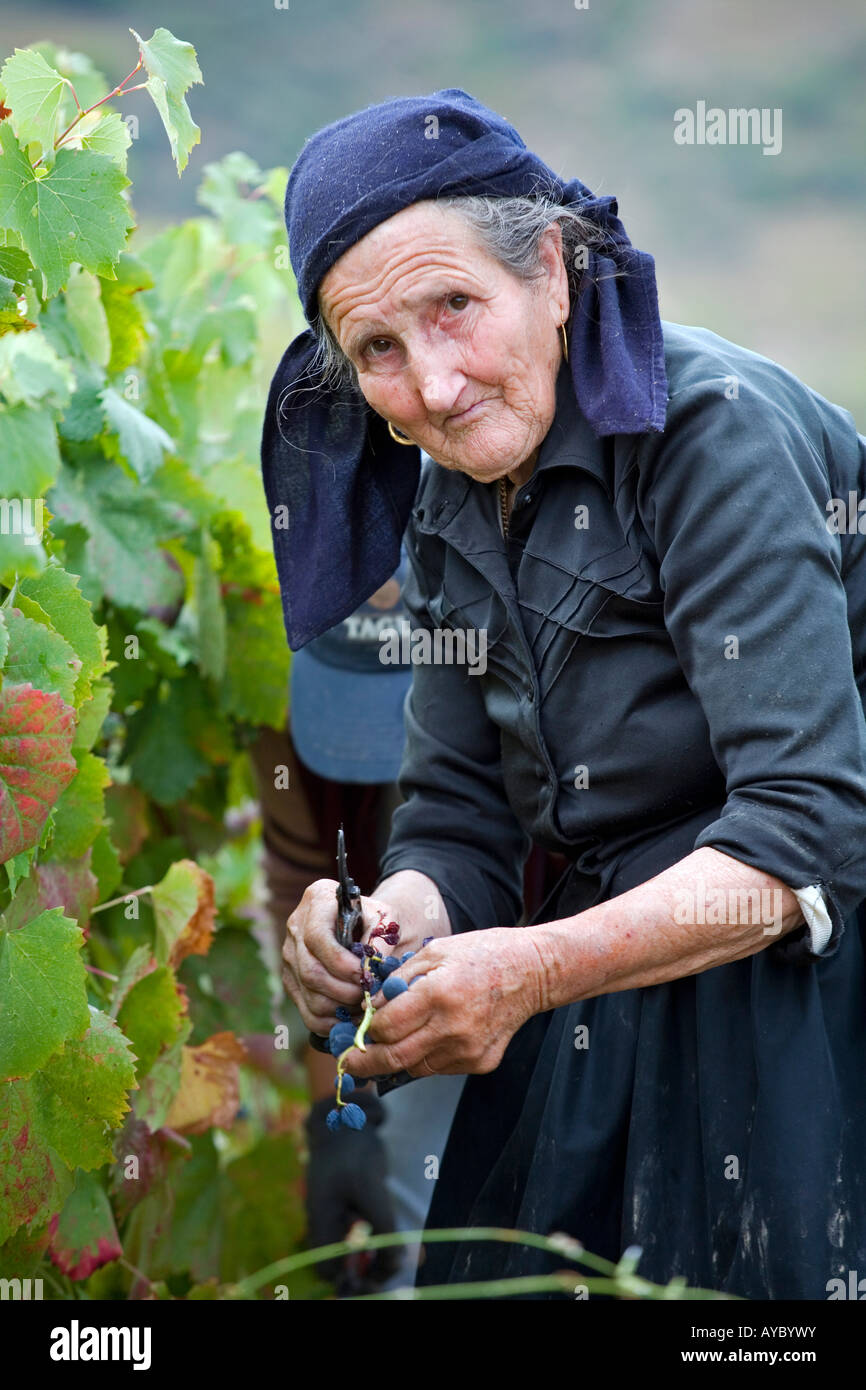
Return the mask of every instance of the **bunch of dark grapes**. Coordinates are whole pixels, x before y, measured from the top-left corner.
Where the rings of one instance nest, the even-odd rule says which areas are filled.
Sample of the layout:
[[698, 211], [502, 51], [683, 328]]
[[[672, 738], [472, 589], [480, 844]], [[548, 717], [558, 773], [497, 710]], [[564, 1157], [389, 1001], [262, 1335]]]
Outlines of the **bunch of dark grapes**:
[[345, 1056], [356, 1046], [365, 1051], [363, 1041], [377, 1007], [372, 1001], [379, 993], [385, 1001], [390, 1001], [409, 987], [406, 981], [391, 977], [394, 971], [415, 955], [411, 950], [400, 957], [392, 954], [382, 955], [382, 947], [393, 948], [399, 943], [399, 928], [397, 922], [383, 923], [380, 914], [380, 923], [371, 931], [368, 943], [355, 943], [350, 948], [361, 962], [360, 976], [364, 1005], [363, 1015], [357, 1023], [346, 1008], [338, 1005], [336, 1012], [337, 1022], [329, 1033], [329, 1049], [337, 1060], [336, 1107], [327, 1114], [326, 1121], [329, 1130], [334, 1131], [344, 1126], [354, 1130], [361, 1130], [366, 1122], [366, 1114], [361, 1106], [344, 1098], [356, 1089], [367, 1085], [367, 1079], [356, 1079], [345, 1071]]

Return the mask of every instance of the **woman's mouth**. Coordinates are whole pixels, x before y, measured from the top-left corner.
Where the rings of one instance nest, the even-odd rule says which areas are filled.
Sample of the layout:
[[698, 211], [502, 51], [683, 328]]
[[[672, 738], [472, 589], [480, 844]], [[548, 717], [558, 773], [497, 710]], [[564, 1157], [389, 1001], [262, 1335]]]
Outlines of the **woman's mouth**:
[[492, 398], [483, 398], [463, 411], [448, 417], [446, 423], [449, 425], [456, 423], [462, 424], [473, 419], [480, 410], [483, 405], [488, 403]]

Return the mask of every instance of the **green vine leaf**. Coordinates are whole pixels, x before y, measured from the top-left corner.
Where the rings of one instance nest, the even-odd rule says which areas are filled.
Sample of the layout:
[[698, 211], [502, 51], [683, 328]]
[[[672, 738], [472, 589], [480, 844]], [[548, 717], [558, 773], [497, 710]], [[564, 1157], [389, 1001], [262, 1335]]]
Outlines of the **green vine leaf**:
[[25, 334], [7, 334], [0, 337], [0, 393], [9, 407], [21, 404], [33, 407], [43, 406], [61, 410], [68, 404], [75, 384], [74, 374], [69, 364], [61, 358], [39, 329]]
[[6, 408], [0, 405], [0, 496], [11, 497], [41, 498], [57, 477], [61, 464], [55, 421], [50, 411], [32, 409], [25, 405]]
[[78, 754], [78, 773], [59, 798], [54, 814], [54, 832], [49, 851], [49, 858], [59, 860], [74, 859], [83, 856], [96, 838], [102, 826], [104, 814], [104, 790], [110, 781], [110, 774], [103, 760], [88, 752]]
[[119, 1127], [129, 1109], [128, 1092], [136, 1087], [134, 1062], [129, 1044], [122, 1032], [103, 1012], [90, 1008], [90, 1029], [83, 1037], [68, 1044], [62, 1053], [57, 1054], [32, 1082], [38, 1101], [42, 1128], [52, 1145], [70, 1167], [96, 1168], [112, 1159], [112, 1129]]
[[70, 1043], [30, 1079], [0, 1085], [0, 1243], [37, 1212], [45, 1220], [59, 1211], [72, 1186], [71, 1169], [96, 1169], [113, 1159], [112, 1137], [129, 1109], [128, 1092], [136, 1085], [130, 1048], [120, 1029], [98, 1010], [89, 1009], [89, 1027], [82, 1038]]
[[6, 103], [12, 110], [12, 118], [19, 141], [24, 145], [35, 139], [45, 152], [54, 148], [58, 113], [68, 85], [60, 73], [50, 66], [40, 54], [30, 49], [17, 49], [5, 63], [0, 73], [6, 92]]
[[38, 603], [54, 628], [70, 644], [81, 663], [76, 685], [76, 703], [91, 696], [94, 684], [110, 669], [107, 654], [107, 634], [105, 628], [97, 625], [93, 618], [91, 604], [79, 590], [79, 577], [65, 570], [58, 563], [52, 563], [38, 577], [22, 580], [18, 593]]
[[5, 671], [10, 681], [20, 685], [29, 684], [38, 690], [59, 694], [67, 704], [74, 704], [74, 693], [77, 676], [81, 664], [72, 648], [59, 633], [23, 613], [17, 606], [6, 611], [9, 642]]
[[0, 1080], [26, 1079], [48, 1062], [49, 1058], [67, 1043], [85, 1033], [90, 1023], [86, 992], [86, 974], [80, 953], [84, 935], [76, 923], [65, 917], [60, 907], [45, 911], [19, 929], [0, 929]]
[[7, 245], [2, 245], [2, 234], [0, 234], [0, 274], [10, 279], [17, 290], [21, 291], [33, 272], [33, 265], [26, 253], [19, 248]]
[[96, 461], [78, 469], [62, 468], [48, 501], [55, 518], [54, 531], [64, 537], [68, 526], [82, 527], [86, 535], [84, 544], [67, 547], [67, 566], [78, 571], [89, 598], [107, 597], [120, 606], [142, 611], [172, 604], [183, 595], [183, 577], [162, 550], [163, 541], [186, 530], [190, 524], [183, 509], [165, 504], [109, 461]]
[[89, 150], [59, 149], [52, 169], [40, 178], [6, 122], [0, 122], [0, 225], [20, 234], [23, 246], [44, 273], [47, 297], [53, 297], [65, 284], [74, 261], [103, 276], [114, 278], [114, 268], [134, 221], [121, 191], [131, 182], [110, 158]]
[[117, 1017], [118, 1024], [129, 1041], [136, 1060], [136, 1073], [139, 1083], [147, 1075], [163, 1049], [175, 1045], [187, 1028], [187, 1002], [183, 990], [179, 987], [172, 970], [167, 966], [160, 966], [146, 974], [131, 987], [122, 1004]]
[[165, 454], [174, 450], [174, 443], [170, 436], [153, 420], [128, 402], [113, 387], [107, 387], [100, 395], [108, 431], [116, 437], [116, 442], [110, 437], [108, 442], [112, 456], [118, 455], [128, 463], [142, 483], [148, 482], [162, 463]]
[[110, 336], [105, 311], [100, 292], [100, 279], [78, 265], [73, 267], [67, 283], [65, 299], [68, 322], [76, 332], [83, 351], [92, 362], [103, 368], [107, 366], [111, 349]]
[[193, 45], [176, 39], [166, 28], [157, 28], [150, 40], [146, 42], [132, 29], [129, 29], [138, 43], [144, 65], [149, 75], [146, 86], [156, 106], [167, 133], [179, 175], [187, 164], [190, 151], [200, 140], [200, 130], [193, 121], [184, 96], [192, 85], [203, 81]]
[[85, 116], [63, 145], [71, 147], [79, 145], [109, 158], [125, 173], [127, 169], [127, 152], [132, 142], [128, 127], [122, 116], [117, 112], [110, 112], [104, 107]]

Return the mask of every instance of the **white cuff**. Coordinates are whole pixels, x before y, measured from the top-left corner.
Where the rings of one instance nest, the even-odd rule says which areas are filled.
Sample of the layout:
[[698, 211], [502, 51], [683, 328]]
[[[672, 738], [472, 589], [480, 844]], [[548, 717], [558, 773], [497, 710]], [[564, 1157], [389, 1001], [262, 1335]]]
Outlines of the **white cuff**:
[[832, 923], [827, 908], [823, 892], [818, 885], [811, 885], [800, 889], [791, 889], [798, 902], [811, 934], [811, 951], [816, 955], [821, 955], [825, 949], [832, 933]]

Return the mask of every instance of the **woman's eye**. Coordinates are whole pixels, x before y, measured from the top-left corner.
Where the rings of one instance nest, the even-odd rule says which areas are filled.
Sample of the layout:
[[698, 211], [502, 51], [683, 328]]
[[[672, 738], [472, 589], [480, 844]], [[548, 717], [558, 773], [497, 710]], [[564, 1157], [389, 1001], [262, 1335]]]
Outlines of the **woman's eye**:
[[450, 296], [447, 302], [449, 307], [456, 312], [460, 312], [468, 306], [469, 300], [469, 296], [465, 294], [459, 293]]
[[365, 352], [369, 352], [373, 356], [381, 356], [390, 349], [391, 344], [390, 340], [383, 338], [375, 338], [366, 343]]

